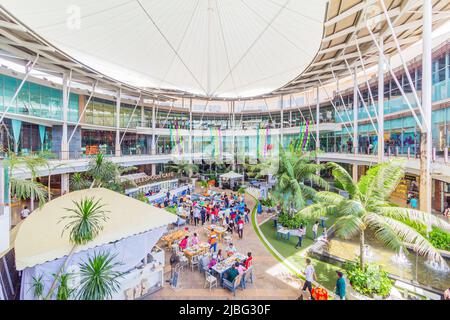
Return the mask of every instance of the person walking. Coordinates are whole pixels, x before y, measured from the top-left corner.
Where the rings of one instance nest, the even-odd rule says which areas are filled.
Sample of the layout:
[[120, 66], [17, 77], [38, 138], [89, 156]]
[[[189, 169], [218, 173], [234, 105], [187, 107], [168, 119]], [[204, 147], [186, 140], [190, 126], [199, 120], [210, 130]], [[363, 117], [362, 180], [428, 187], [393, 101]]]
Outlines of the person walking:
[[214, 253], [215, 252], [217, 251], [217, 234], [214, 229], [215, 228], [212, 228], [210, 233], [209, 237], [210, 251], [212, 248]]
[[316, 240], [318, 231], [319, 223], [318, 221], [315, 221], [314, 225], [312, 226], [313, 238], [314, 242]]
[[243, 239], [243, 232], [244, 226], [244, 222], [239, 216], [239, 219], [237, 223], [237, 227], [238, 231], [239, 239]]
[[314, 300], [314, 298], [312, 294], [312, 281], [316, 280], [316, 276], [314, 268], [311, 264], [311, 261], [308, 257], [306, 260], [307, 267], [306, 265], [305, 272], [305, 280], [302, 290], [303, 293], [305, 293], [307, 288], [309, 292], [311, 297], [311, 300]]
[[201, 218], [202, 224], [203, 225], [205, 224], [206, 218], [206, 210], [203, 206], [200, 211]]
[[338, 276], [338, 278], [336, 282], [336, 290], [335, 292], [337, 296], [341, 300], [345, 300], [346, 292], [346, 283], [342, 272], [338, 271], [336, 271]]
[[298, 230], [298, 241], [295, 247], [297, 249], [302, 246], [302, 241], [303, 237], [306, 233], [306, 230], [302, 223]]

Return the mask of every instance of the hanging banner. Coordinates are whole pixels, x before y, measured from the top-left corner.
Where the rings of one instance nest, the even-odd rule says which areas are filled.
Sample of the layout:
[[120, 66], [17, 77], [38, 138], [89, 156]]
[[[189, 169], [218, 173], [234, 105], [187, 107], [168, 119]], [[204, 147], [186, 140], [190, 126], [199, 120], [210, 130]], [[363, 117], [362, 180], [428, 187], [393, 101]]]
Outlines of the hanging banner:
[[258, 126], [256, 134], [256, 149], [257, 147], [256, 158], [259, 159], [261, 157], [260, 152], [260, 130], [259, 126]]
[[305, 147], [308, 139], [309, 137], [309, 120], [307, 120], [306, 125], [305, 132], [302, 144], [302, 149], [303, 151]]
[[298, 139], [295, 144], [294, 149], [296, 150], [301, 149], [302, 146], [301, 145], [303, 140], [304, 132], [304, 123], [302, 122], [300, 126]]
[[239, 137], [236, 137], [237, 149], [237, 164], [244, 164], [245, 162], [245, 137], [241, 136], [237, 136]]
[[12, 124], [13, 133], [14, 141], [14, 150], [17, 154], [21, 130], [22, 121], [13, 119], [11, 120]]
[[214, 139], [215, 141], [213, 134], [213, 129], [214, 128], [210, 127], [210, 137], [211, 153], [211, 159], [214, 159], [215, 155], [215, 143]]
[[42, 125], [39, 125], [39, 131], [41, 147], [41, 151], [45, 150], [44, 149], [44, 145], [45, 133], [46, 127]]

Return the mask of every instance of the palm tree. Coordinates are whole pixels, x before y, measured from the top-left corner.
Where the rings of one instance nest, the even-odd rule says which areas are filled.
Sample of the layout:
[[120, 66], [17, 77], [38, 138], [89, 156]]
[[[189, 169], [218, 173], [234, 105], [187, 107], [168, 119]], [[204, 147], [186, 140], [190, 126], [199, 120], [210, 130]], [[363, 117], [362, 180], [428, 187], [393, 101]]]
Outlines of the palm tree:
[[88, 165], [87, 175], [93, 178], [93, 182], [92, 180], [91, 188], [95, 186], [99, 187], [103, 184], [108, 183], [116, 178], [117, 174], [117, 165], [110, 160], [106, 159], [102, 153], [98, 153], [95, 158], [91, 159]]
[[[99, 153], [98, 155], [89, 162], [88, 169], [86, 172], [86, 176], [92, 177], [90, 188], [103, 186], [104, 187], [111, 190], [122, 193], [124, 192], [125, 185], [120, 179], [121, 175], [127, 172], [136, 170], [137, 168], [133, 166], [127, 167], [122, 167], [116, 164], [110, 160], [105, 158], [103, 154]], [[82, 187], [84, 183], [77, 177], [79, 184], [80, 182]], [[131, 180], [127, 180], [126, 183], [129, 184]]]
[[190, 176], [193, 174], [198, 173], [199, 169], [199, 166], [197, 165], [184, 160], [182, 160], [175, 163], [168, 164], [168, 168], [171, 172], [175, 172], [179, 175], [183, 177], [184, 176]]
[[117, 279], [122, 276], [122, 273], [114, 270], [115, 267], [119, 265], [119, 263], [113, 261], [115, 256], [105, 252], [95, 253], [93, 257], [89, 257], [87, 262], [80, 263], [80, 275], [81, 279], [80, 283], [80, 287], [77, 295], [80, 300], [100, 300], [111, 299], [114, 292], [117, 292], [120, 287], [120, 283]]
[[79, 190], [88, 189], [91, 184], [83, 175], [82, 173], [76, 172], [70, 178], [70, 189], [75, 191]]
[[431, 214], [408, 208], [403, 208], [395, 206], [389, 202], [389, 198], [404, 175], [403, 163], [396, 161], [392, 161], [375, 166], [368, 170], [358, 183], [355, 183], [347, 171], [335, 163], [328, 163], [327, 167], [331, 169], [333, 177], [342, 185], [344, 190], [349, 194], [348, 198], [335, 193], [326, 191], [318, 192], [315, 196], [315, 203], [301, 210], [298, 214], [306, 218], [316, 218], [326, 215], [335, 215], [337, 219], [334, 226], [337, 235], [346, 239], [359, 235], [360, 243], [360, 265], [363, 271], [365, 267], [365, 256], [364, 252], [365, 242], [365, 234], [367, 229], [373, 230], [376, 238], [383, 242], [386, 246], [398, 252], [403, 247], [410, 246], [419, 254], [427, 257], [432, 260], [445, 264], [445, 262], [436, 248], [410, 224], [423, 224], [429, 226], [433, 225], [446, 230], [450, 230], [450, 225], [446, 222], [437, 218]]
[[307, 185], [307, 183], [314, 184], [324, 189], [328, 190], [328, 184], [318, 173], [324, 166], [314, 162], [315, 157], [315, 153], [305, 153], [301, 151], [286, 151], [280, 145], [278, 169], [275, 175], [277, 181], [273, 194], [274, 198], [282, 203], [283, 211], [290, 213], [292, 211], [296, 212], [306, 206], [306, 200], [313, 199], [316, 193], [315, 189]]
[[75, 290], [74, 288], [69, 288], [69, 286], [68, 282], [70, 278], [72, 275], [69, 273], [64, 273], [59, 276], [59, 285], [56, 297], [57, 300], [69, 300], [73, 294]]
[[94, 239], [103, 228], [103, 224], [107, 219], [106, 214], [109, 211], [103, 210], [104, 204], [100, 204], [100, 200], [96, 200], [93, 198], [83, 198], [78, 202], [73, 200], [74, 208], [65, 208], [70, 214], [62, 218], [61, 221], [68, 219], [69, 221], [63, 229], [63, 233], [67, 231], [69, 232], [69, 240], [73, 246], [61, 267], [55, 277], [51, 287], [46, 297], [47, 300], [51, 297], [56, 286], [59, 276], [64, 270], [67, 264], [74, 252], [77, 246], [85, 244]]
[[[34, 205], [34, 199], [38, 199], [40, 205], [44, 204], [47, 200], [47, 191], [45, 186], [35, 180], [38, 175], [38, 169], [49, 165], [47, 159], [38, 154], [27, 156], [18, 156], [11, 152], [10, 152], [7, 159], [4, 162], [8, 170], [10, 179], [9, 188], [9, 204], [11, 201], [11, 196], [21, 200], [31, 199], [31, 208], [33, 211]], [[12, 174], [15, 169], [25, 171], [29, 171], [31, 175], [31, 179], [30, 180], [18, 178]]]

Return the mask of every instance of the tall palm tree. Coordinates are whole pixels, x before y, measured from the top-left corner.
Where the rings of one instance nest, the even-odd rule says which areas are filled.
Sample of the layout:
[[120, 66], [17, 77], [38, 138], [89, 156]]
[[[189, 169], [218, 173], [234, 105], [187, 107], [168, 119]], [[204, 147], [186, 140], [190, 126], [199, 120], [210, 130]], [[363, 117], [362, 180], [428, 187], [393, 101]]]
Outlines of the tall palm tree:
[[175, 172], [181, 176], [187, 177], [199, 172], [199, 166], [196, 164], [194, 164], [184, 160], [182, 160], [175, 163], [172, 163], [168, 165], [168, 169], [173, 172]]
[[[92, 182], [90, 188], [102, 186], [106, 188], [114, 191], [123, 193], [124, 189], [124, 185], [120, 179], [120, 176], [125, 173], [131, 171], [138, 169], [134, 166], [126, 167], [122, 167], [118, 165], [110, 160], [105, 158], [103, 154], [99, 153], [89, 162], [88, 169], [86, 172], [86, 176], [92, 177]], [[80, 182], [82, 186], [84, 184], [80, 181], [77, 181]], [[128, 179], [127, 181], [128, 185], [130, 182]], [[79, 180], [80, 177], [75, 177]]]
[[61, 267], [55, 277], [51, 287], [45, 299], [50, 299], [56, 286], [59, 276], [64, 270], [68, 262], [72, 256], [77, 246], [85, 244], [94, 239], [103, 228], [103, 224], [107, 219], [107, 211], [103, 209], [105, 205], [100, 203], [101, 200], [96, 200], [93, 198], [83, 198], [79, 201], [73, 201], [74, 207], [64, 209], [70, 213], [62, 218], [61, 221], [68, 220], [68, 222], [63, 229], [63, 233], [67, 231], [69, 232], [69, 240], [73, 246]]
[[283, 211], [290, 213], [293, 211], [296, 212], [305, 206], [308, 199], [312, 200], [316, 194], [316, 190], [307, 184], [308, 182], [326, 190], [329, 188], [328, 184], [318, 173], [324, 166], [314, 162], [315, 157], [315, 153], [308, 153], [300, 151], [286, 151], [280, 145], [279, 154], [278, 170], [275, 175], [277, 181], [273, 195], [275, 199], [280, 201], [283, 207]]
[[403, 163], [397, 161], [393, 161], [377, 165], [368, 170], [358, 183], [355, 183], [347, 171], [335, 163], [328, 163], [327, 167], [331, 169], [333, 177], [342, 185], [344, 190], [349, 194], [348, 198], [335, 193], [326, 191], [318, 192], [315, 196], [315, 203], [298, 212], [302, 217], [315, 218], [326, 215], [334, 215], [338, 218], [335, 223], [336, 234], [346, 239], [359, 235], [360, 243], [360, 266], [364, 271], [365, 265], [365, 234], [367, 229], [373, 230], [376, 237], [388, 247], [398, 252], [402, 247], [411, 246], [417, 253], [440, 263], [445, 264], [444, 260], [436, 248], [410, 224], [423, 224], [429, 226], [433, 225], [446, 230], [450, 230], [450, 225], [446, 222], [437, 218], [431, 214], [408, 208], [398, 207], [389, 202], [389, 198], [404, 175]]
[[122, 276], [122, 273], [114, 270], [119, 264], [119, 263], [113, 261], [116, 255], [111, 255], [105, 251], [100, 253], [95, 253], [93, 257], [89, 257], [87, 262], [82, 262], [80, 265], [80, 287], [78, 291], [77, 297], [82, 300], [103, 300], [112, 298], [113, 293], [118, 291], [120, 285], [118, 278]]
[[[44, 185], [36, 181], [36, 177], [38, 176], [38, 169], [47, 166], [48, 162], [46, 158], [40, 155], [36, 154], [28, 156], [18, 156], [14, 153], [10, 152], [7, 159], [3, 161], [8, 170], [8, 174], [10, 178], [9, 183], [9, 203], [11, 202], [11, 198], [14, 197], [21, 200], [31, 199], [31, 207], [33, 210], [34, 204], [34, 199], [38, 199], [40, 205], [44, 204], [47, 200], [47, 191]], [[25, 179], [20, 179], [13, 175], [13, 170], [25, 171], [29, 171], [31, 176], [31, 180]]]

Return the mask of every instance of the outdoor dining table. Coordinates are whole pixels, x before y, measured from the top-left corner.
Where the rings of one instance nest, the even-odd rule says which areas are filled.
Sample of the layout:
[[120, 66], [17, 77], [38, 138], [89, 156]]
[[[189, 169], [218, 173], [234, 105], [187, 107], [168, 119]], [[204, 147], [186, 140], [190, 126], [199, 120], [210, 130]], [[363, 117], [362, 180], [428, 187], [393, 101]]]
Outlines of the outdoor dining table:
[[189, 233], [184, 230], [179, 230], [172, 232], [165, 235], [161, 238], [162, 240], [167, 242], [168, 247], [171, 247], [173, 242], [177, 240], [179, 240], [186, 236]]
[[219, 275], [219, 282], [222, 287], [223, 281], [223, 277], [226, 271], [227, 271], [232, 268], [236, 261], [240, 263], [244, 262], [247, 258], [248, 257], [240, 253], [236, 252], [231, 256], [218, 263], [211, 268], [211, 270], [218, 275]]
[[190, 262], [194, 256], [197, 256], [202, 255], [207, 252], [210, 246], [208, 243], [204, 242], [200, 242], [199, 244], [192, 246], [186, 248], [183, 252], [188, 259]]
[[204, 227], [210, 231], [214, 228], [214, 230], [217, 234], [218, 236], [218, 240], [221, 241], [222, 239], [223, 234], [226, 232], [226, 229], [223, 227], [215, 225], [209, 225], [209, 226]]
[[290, 239], [290, 236], [291, 230], [287, 229], [283, 227], [282, 227], [277, 230], [276, 239], [284, 238], [288, 240]]

